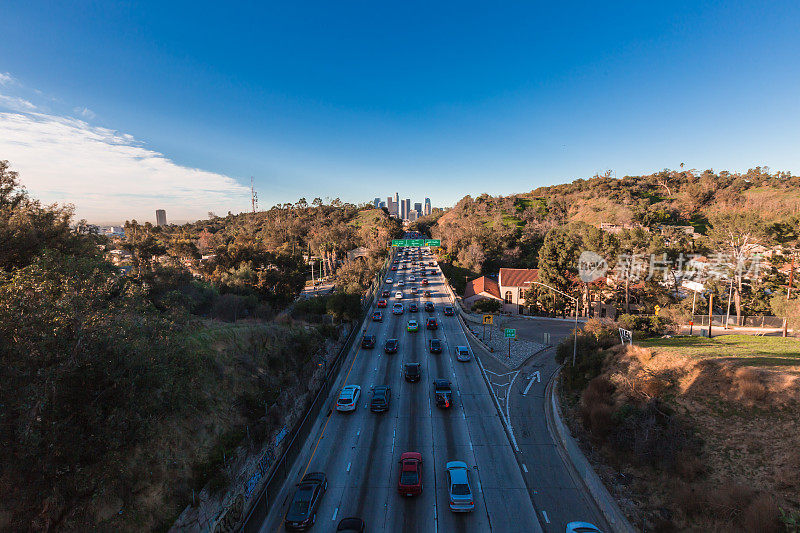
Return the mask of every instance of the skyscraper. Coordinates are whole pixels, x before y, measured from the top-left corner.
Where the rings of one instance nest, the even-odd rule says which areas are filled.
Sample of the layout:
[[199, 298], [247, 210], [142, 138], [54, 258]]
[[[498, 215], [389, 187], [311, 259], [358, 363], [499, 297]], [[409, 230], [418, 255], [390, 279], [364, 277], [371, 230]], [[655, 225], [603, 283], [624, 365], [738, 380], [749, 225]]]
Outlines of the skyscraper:
[[426, 216], [430, 215], [432, 211], [432, 208], [430, 198], [425, 198], [424, 203], [424, 213], [422, 213]]
[[411, 202], [408, 198], [404, 200], [405, 208], [405, 215], [404, 219], [408, 219], [409, 218], [409, 214], [411, 210]]
[[375, 208], [379, 208], [380, 204], [381, 201], [379, 197], [375, 197], [374, 200], [373, 204]]
[[403, 220], [407, 219], [408, 213], [406, 203], [405, 201], [401, 201], [400, 204], [400, 212], [399, 216], [401, 220]]
[[387, 198], [387, 208], [389, 212], [389, 215], [393, 216], [397, 216], [396, 210], [397, 208], [396, 204], [393, 200], [391, 196]]
[[156, 225], [159, 226], [167, 226], [166, 211], [162, 209], [161, 209], [157, 210], [156, 211]]
[[415, 203], [414, 206], [414, 211], [416, 212], [417, 216], [418, 217], [419, 217], [423, 216], [422, 207], [422, 203]]

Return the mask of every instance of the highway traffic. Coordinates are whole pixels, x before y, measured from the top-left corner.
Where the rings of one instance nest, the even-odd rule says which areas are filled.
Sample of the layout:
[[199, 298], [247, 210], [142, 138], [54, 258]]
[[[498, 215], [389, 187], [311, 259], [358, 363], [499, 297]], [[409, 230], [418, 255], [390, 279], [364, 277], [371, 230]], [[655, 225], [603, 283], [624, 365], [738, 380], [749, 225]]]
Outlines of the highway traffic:
[[[375, 336], [362, 345], [360, 337], [344, 365], [331, 400], [330, 411], [324, 410], [261, 530], [267, 532], [309, 527], [314, 521], [314, 530], [334, 532], [343, 518], [361, 519], [367, 531], [532, 532], [541, 530], [519, 466], [457, 317], [445, 315], [444, 308], [452, 305], [442, 275], [431, 256], [416, 248], [397, 253], [376, 301], [363, 326], [362, 336]], [[306, 476], [317, 473], [325, 474], [324, 488], [312, 503], [292, 502], [299, 482]], [[451, 401], [436, 403], [434, 380], [449, 380], [452, 390]], [[296, 511], [304, 507], [309, 519], [307, 523], [293, 522]], [[340, 390], [353, 386], [361, 388], [356, 394], [346, 392], [340, 401]], [[397, 339], [397, 351], [385, 350], [388, 340]], [[420, 363], [411, 367], [415, 379], [408, 379], [408, 363]], [[394, 304], [402, 304], [402, 314], [395, 314]], [[429, 319], [435, 319], [437, 329], [429, 329]], [[433, 303], [433, 311], [425, 311], [425, 303]], [[381, 310], [382, 321], [372, 315]], [[416, 320], [418, 327], [409, 326], [409, 320]], [[408, 310], [414, 303], [417, 311]]]

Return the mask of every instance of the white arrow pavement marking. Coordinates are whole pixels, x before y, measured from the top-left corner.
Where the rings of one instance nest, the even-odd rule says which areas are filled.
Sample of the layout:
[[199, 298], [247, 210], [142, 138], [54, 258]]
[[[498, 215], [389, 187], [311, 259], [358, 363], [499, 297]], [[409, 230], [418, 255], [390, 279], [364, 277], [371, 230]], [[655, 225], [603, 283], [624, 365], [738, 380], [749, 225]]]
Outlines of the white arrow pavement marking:
[[523, 396], [526, 396], [530, 388], [534, 382], [534, 377], [537, 382], [541, 382], [540, 373], [539, 371], [535, 371], [530, 377], [530, 380], [528, 384], [523, 392]]

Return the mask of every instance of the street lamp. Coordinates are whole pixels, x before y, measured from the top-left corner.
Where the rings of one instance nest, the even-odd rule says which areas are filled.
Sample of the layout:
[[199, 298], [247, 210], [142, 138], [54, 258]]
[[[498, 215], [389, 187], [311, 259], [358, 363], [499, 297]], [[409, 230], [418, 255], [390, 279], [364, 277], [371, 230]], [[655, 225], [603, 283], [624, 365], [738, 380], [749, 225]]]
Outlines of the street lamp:
[[530, 283], [542, 286], [571, 299], [575, 304], [575, 323], [574, 334], [573, 353], [572, 366], [575, 366], [577, 346], [578, 315], [578, 306], [579, 302], [578, 298], [572, 296], [549, 285], [535, 281], [533, 281]]

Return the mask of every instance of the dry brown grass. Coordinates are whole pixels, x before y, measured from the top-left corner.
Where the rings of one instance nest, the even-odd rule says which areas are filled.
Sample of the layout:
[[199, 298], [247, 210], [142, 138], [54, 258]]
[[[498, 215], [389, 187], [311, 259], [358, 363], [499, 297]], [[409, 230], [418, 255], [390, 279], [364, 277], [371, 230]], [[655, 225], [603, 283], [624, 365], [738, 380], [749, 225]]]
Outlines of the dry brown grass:
[[[631, 464], [625, 456], [603, 447], [605, 459], [639, 481], [627, 489], [635, 491], [627, 496], [641, 503], [635, 512], [644, 514], [654, 527], [696, 531], [778, 531], [779, 507], [797, 512], [800, 507], [800, 383], [795, 368], [763, 368], [737, 365], [727, 359], [699, 359], [668, 351], [633, 346], [615, 348], [601, 375], [589, 384], [582, 395], [579, 410], [585, 428], [595, 439], [608, 433], [614, 410], [627, 403], [643, 406], [652, 398], [667, 399], [669, 406], [696, 429], [704, 444], [700, 453], [678, 452], [673, 473], [663, 469]], [[672, 527], [659, 510], [665, 508], [673, 511]]]

